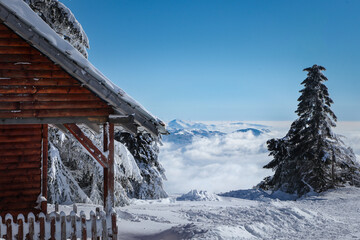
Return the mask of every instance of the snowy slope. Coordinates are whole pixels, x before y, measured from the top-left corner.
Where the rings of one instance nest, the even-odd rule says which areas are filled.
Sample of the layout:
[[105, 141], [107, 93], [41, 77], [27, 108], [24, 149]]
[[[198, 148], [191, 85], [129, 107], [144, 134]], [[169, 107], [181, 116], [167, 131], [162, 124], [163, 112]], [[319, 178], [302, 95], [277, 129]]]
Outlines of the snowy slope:
[[[348, 187], [324, 193], [320, 195], [294, 201], [288, 201], [264, 197], [260, 197], [250, 200], [246, 198], [236, 198], [222, 197], [222, 201], [175, 201], [175, 197], [159, 200], [136, 200], [129, 206], [117, 208], [119, 232], [119, 239], [128, 240], [144, 239], [148, 240], [171, 239], [200, 239], [213, 240], [244, 239], [254, 240], [271, 239], [295, 240], [300, 239], [319, 240], [340, 239], [360, 239], [360, 231], [359, 227], [360, 221], [360, 189]], [[80, 205], [79, 209], [88, 212], [96, 207], [88, 205]], [[72, 207], [62, 207], [69, 212]], [[246, 195], [255, 196], [254, 192]]]

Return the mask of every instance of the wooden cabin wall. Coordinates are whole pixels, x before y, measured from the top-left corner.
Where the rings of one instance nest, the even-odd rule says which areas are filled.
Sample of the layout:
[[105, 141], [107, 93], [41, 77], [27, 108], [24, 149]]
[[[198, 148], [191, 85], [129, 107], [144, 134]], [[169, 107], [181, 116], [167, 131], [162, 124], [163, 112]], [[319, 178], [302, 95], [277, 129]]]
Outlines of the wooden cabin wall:
[[[20, 213], [26, 214], [30, 212], [36, 213], [40, 211], [34, 208], [37, 206], [36, 201], [41, 192], [42, 184], [42, 138], [47, 137], [47, 125], [0, 125], [0, 215], [3, 216], [8, 212], [16, 215]], [[48, 164], [46, 158], [45, 164]]]
[[0, 119], [31, 118], [91, 117], [101, 119], [108, 117], [114, 110], [93, 93], [83, 86], [60, 67], [54, 63], [4, 25], [0, 23]]

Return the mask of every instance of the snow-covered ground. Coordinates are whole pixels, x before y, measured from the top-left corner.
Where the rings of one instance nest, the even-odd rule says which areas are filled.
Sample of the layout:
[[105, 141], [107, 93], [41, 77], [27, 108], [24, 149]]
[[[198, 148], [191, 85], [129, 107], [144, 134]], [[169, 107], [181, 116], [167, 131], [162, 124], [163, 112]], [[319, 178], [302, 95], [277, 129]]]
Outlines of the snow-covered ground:
[[[165, 139], [160, 161], [164, 165], [169, 182], [164, 182], [172, 197], [158, 200], [132, 200], [130, 205], [117, 208], [119, 232], [119, 239], [127, 240], [144, 239], [154, 240], [195, 239], [333, 239], [360, 239], [360, 189], [349, 187], [340, 188], [318, 195], [310, 196], [294, 201], [294, 196], [277, 193], [271, 195], [262, 191], [250, 189], [264, 177], [271, 174], [271, 171], [263, 170], [262, 166], [269, 161], [265, 143], [269, 138], [285, 136], [291, 122], [264, 122], [258, 123], [220, 122], [202, 122], [192, 123], [176, 121], [172, 130], [175, 134]], [[345, 143], [353, 148], [359, 161], [360, 155], [360, 122], [340, 122], [334, 132], [346, 136]], [[95, 209], [94, 205], [79, 204], [78, 208], [88, 213]], [[61, 206], [61, 210], [68, 212], [73, 208], [69, 206]], [[229, 192], [218, 196], [212, 193]]]
[[[176, 201], [176, 196], [160, 200], [135, 200], [131, 205], [115, 209], [119, 217], [119, 239], [129, 240], [142, 239], [152, 240], [166, 239], [170, 240], [179, 239], [325, 239], [360, 239], [360, 190], [352, 187], [345, 187], [316, 196], [312, 196], [295, 201], [270, 198], [264, 193], [253, 190], [244, 190], [236, 195], [241, 198], [221, 197], [221, 201]], [[79, 205], [78, 209], [88, 211], [96, 207], [85, 205]], [[71, 207], [62, 206], [62, 209], [69, 211]]]

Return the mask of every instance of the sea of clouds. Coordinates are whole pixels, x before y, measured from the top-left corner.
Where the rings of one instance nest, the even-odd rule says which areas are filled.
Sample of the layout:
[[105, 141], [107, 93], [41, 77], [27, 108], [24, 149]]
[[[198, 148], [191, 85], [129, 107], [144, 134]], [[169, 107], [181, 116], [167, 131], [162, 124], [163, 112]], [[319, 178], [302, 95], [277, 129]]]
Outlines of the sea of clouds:
[[[263, 178], [272, 174], [271, 170], [262, 168], [272, 159], [268, 155], [266, 141], [272, 138], [279, 138], [285, 136], [290, 126], [291, 122], [256, 122], [247, 124], [253, 124], [262, 125], [257, 129], [266, 128], [270, 132], [264, 132], [258, 136], [254, 136], [253, 132], [234, 132], [234, 123], [214, 122], [207, 122], [208, 126], [227, 134], [208, 137], [194, 137], [191, 143], [181, 145], [171, 142], [164, 141], [164, 143], [160, 150], [160, 161], [166, 171], [167, 180], [164, 184], [168, 193], [173, 194], [185, 193], [193, 189], [205, 190], [216, 193], [225, 192], [232, 190], [245, 189], [251, 188], [259, 183]], [[340, 122], [334, 132], [347, 137], [343, 139], [348, 146], [352, 147], [357, 156], [360, 161], [360, 122]]]

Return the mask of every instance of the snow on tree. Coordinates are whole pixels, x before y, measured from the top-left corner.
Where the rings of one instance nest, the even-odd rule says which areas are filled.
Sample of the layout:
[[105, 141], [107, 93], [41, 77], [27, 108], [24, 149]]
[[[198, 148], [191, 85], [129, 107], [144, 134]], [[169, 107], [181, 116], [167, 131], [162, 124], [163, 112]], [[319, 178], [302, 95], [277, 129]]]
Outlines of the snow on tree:
[[299, 103], [296, 112], [299, 118], [293, 122], [289, 131], [285, 137], [280, 139], [272, 139], [267, 142], [268, 148], [273, 159], [263, 168], [270, 168], [275, 171], [274, 176], [265, 178], [259, 185], [259, 187], [267, 190], [279, 190], [290, 193], [295, 193], [300, 196], [312, 191], [317, 192], [321, 192], [335, 187], [342, 186], [347, 183], [351, 185], [360, 186], [360, 176], [359, 167], [352, 149], [346, 147], [338, 135], [332, 133], [332, 127], [336, 126], [337, 117], [330, 108], [333, 101], [329, 96], [328, 89], [323, 82], [328, 80], [322, 73], [326, 68], [316, 65], [303, 70], [308, 72], [307, 77], [302, 83], [305, 87], [300, 92]]
[[62, 3], [57, 0], [24, 0], [32, 9], [36, 13], [60, 36], [67, 41], [79, 51], [84, 57], [88, 57], [87, 49], [89, 48], [89, 42], [88, 38], [81, 25], [76, 19], [72, 12]]
[[[49, 203], [55, 203], [90, 202], [96, 204], [103, 204], [103, 169], [100, 165], [83, 147], [71, 134], [65, 134], [56, 128], [49, 127], [49, 161], [48, 176], [49, 180], [48, 193]], [[115, 183], [114, 187], [115, 195], [115, 206], [122, 206], [128, 204], [130, 198], [143, 198], [148, 199], [159, 198], [167, 196], [162, 186], [162, 178], [158, 178], [164, 171], [161, 167], [152, 169], [153, 165], [160, 166], [154, 159], [157, 159], [157, 154], [158, 150], [157, 145], [153, 143], [139, 151], [144, 156], [148, 156], [152, 165], [141, 164], [140, 165], [125, 145], [115, 140], [114, 144], [115, 178]], [[102, 149], [102, 134], [96, 134], [84, 127], [81, 127], [82, 130], [93, 143], [100, 149]], [[143, 176], [152, 180], [149, 185]], [[116, 135], [120, 135], [117, 131]]]
[[159, 148], [156, 142], [150, 134], [146, 133], [142, 133], [135, 136], [125, 132], [117, 132], [115, 135], [115, 139], [120, 142], [123, 143], [133, 156], [140, 170], [140, 173], [142, 177], [142, 181], [131, 181], [132, 187], [127, 189], [128, 195], [133, 198], [144, 199], [153, 199], [164, 198], [168, 196], [166, 192], [164, 191], [162, 181], [166, 179], [164, 172], [166, 172], [158, 161]]

